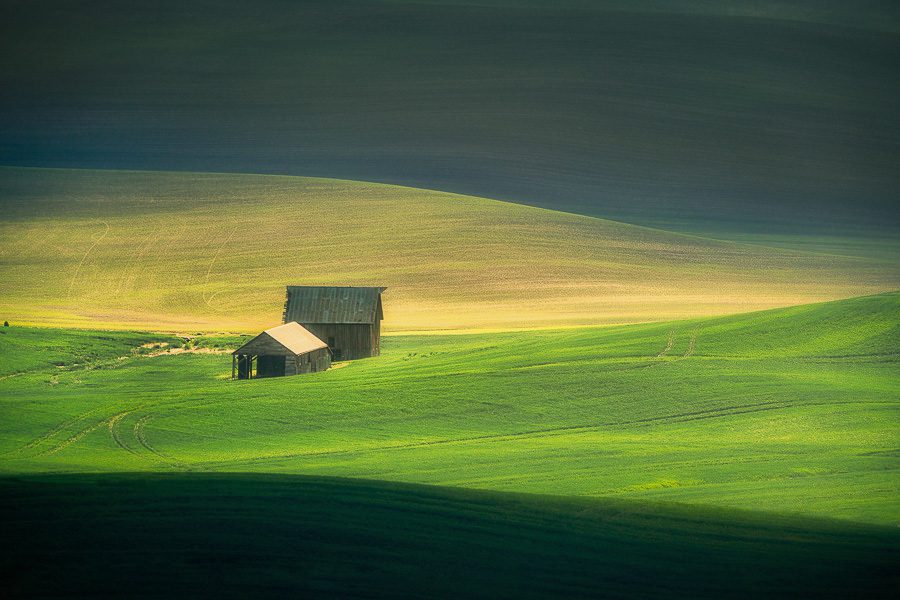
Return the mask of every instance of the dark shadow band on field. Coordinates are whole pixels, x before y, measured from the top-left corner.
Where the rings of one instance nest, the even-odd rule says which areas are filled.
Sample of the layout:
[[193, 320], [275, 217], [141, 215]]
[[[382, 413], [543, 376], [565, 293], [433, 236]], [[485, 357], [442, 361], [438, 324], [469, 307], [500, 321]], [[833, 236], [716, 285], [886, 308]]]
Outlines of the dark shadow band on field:
[[3, 587], [15, 597], [84, 596], [173, 597], [177, 596], [426, 597], [812, 597], [887, 596], [900, 585], [897, 569], [900, 533], [886, 527], [722, 509], [608, 499], [566, 498], [325, 477], [253, 474], [150, 474], [11, 475], [0, 478], [0, 505], [5, 536], [0, 567], [14, 575]]

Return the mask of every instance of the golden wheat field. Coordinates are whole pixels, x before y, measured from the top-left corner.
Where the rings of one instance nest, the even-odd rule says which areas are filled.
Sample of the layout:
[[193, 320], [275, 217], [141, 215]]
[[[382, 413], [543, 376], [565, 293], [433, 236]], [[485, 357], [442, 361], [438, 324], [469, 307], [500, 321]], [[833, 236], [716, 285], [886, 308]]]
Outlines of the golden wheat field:
[[388, 332], [552, 327], [649, 321], [729, 313], [867, 294], [898, 287], [900, 270], [889, 260], [804, 252], [705, 239], [582, 216], [473, 197], [395, 186], [313, 178], [247, 175], [2, 168], [0, 182], [5, 217], [0, 228], [0, 318], [19, 323], [183, 331], [249, 331], [280, 322], [286, 284], [387, 285], [385, 328]]

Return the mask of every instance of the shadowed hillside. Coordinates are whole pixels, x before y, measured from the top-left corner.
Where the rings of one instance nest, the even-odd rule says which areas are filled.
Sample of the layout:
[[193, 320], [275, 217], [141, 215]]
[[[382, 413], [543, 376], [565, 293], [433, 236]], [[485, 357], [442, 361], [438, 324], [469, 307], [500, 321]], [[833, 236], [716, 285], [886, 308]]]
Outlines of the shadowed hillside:
[[394, 183], [528, 203], [648, 225], [727, 236], [740, 232], [827, 232], [896, 235], [900, 121], [900, 10], [890, 1], [795, 0], [790, 2], [633, 1], [493, 2], [166, 1], [145, 3], [60, 1], [9, 3], [0, 29], [0, 162], [9, 164], [281, 173]]
[[387, 285], [384, 325], [387, 331], [480, 328], [522, 328], [649, 321], [730, 313], [886, 291], [900, 287], [896, 245], [871, 240], [865, 256], [813, 253], [710, 240], [593, 218], [472, 197], [386, 185], [298, 177], [0, 168], [0, 193], [6, 218], [0, 225], [0, 318], [20, 323], [165, 329], [187, 332], [222, 330], [250, 331], [280, 323], [286, 284]]
[[15, 597], [126, 594], [131, 597], [382, 597], [456, 597], [501, 598], [545, 597], [664, 598], [783, 597], [889, 597], [899, 583], [895, 568], [898, 533], [886, 528], [692, 507], [491, 493], [365, 481], [288, 476], [184, 474], [63, 476], [0, 479], [0, 507], [5, 530], [18, 543], [4, 546], [0, 558], [8, 572], [4, 590]]

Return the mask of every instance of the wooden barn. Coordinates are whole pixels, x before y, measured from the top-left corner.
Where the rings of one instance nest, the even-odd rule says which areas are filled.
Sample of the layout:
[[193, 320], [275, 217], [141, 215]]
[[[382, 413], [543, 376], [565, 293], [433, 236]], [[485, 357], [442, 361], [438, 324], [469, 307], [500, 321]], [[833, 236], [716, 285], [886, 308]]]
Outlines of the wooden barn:
[[380, 355], [380, 338], [383, 313], [381, 295], [387, 288], [378, 287], [288, 286], [283, 319], [284, 323], [296, 321], [320, 339], [326, 341], [334, 360], [349, 360]]
[[327, 344], [296, 322], [290, 322], [267, 330], [252, 339], [233, 352], [232, 378], [247, 379], [292, 375], [327, 370], [331, 365], [331, 355]]

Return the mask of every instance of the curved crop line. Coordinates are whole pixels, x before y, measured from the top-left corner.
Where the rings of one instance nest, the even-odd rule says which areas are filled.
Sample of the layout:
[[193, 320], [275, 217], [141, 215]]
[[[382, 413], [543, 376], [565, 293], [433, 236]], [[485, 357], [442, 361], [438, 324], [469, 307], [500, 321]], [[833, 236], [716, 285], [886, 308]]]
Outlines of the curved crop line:
[[144, 256], [154, 243], [155, 243], [158, 229], [154, 229], [153, 234], [147, 236], [140, 246], [138, 252], [132, 254], [125, 267], [119, 281], [115, 294], [117, 296], [124, 292], [127, 292], [131, 281], [136, 278], [136, 273], [139, 269]]
[[[528, 430], [517, 432], [455, 438], [340, 450], [328, 450], [293, 453], [274, 456], [261, 456], [247, 459], [242, 462], [252, 462], [264, 460], [286, 460], [297, 458], [347, 454], [356, 454], [383, 451], [400, 450], [424, 447], [462, 443], [490, 441], [501, 441], [509, 439], [538, 436], [560, 435], [580, 431], [588, 431], [608, 427], [616, 427], [632, 425], [646, 425], [667, 421], [673, 423], [722, 417], [785, 408], [791, 406], [777, 401], [722, 407], [633, 420], [582, 425], [572, 425], [553, 428]], [[216, 461], [208, 464], [226, 464], [226, 461]]]
[[151, 445], [146, 435], [145, 428], [148, 422], [153, 419], [155, 415], [151, 413], [140, 418], [135, 424], [133, 430], [133, 436], [142, 447], [170, 466], [179, 467], [184, 467], [185, 465], [170, 457], [164, 454]]
[[[160, 265], [165, 255], [163, 251], [164, 245], [159, 242], [166, 230], [165, 226], [161, 226], [154, 248], [156, 249], [156, 257], [153, 263], [153, 267], [148, 269], [148, 275], [145, 284], [146, 289], [152, 290], [156, 281], [157, 275], [160, 269]], [[172, 243], [175, 244], [182, 238], [184, 233], [187, 228], [187, 224], [183, 224], [178, 230], [173, 239]]]
[[685, 353], [683, 357], [687, 358], [693, 355], [695, 350], [698, 333], [698, 329], [694, 329], [692, 333], [689, 344], [689, 348]]
[[97, 238], [82, 257], [74, 271], [67, 291], [67, 300], [71, 295], [72, 289], [77, 278], [80, 270], [87, 258], [98, 244], [106, 237], [110, 230], [110, 226], [107, 221], [102, 221], [106, 228], [99, 238]]
[[22, 452], [34, 448], [44, 442], [48, 441], [64, 430], [81, 421], [97, 411], [95, 410], [88, 411], [61, 423], [52, 429], [23, 446], [14, 451], [16, 452]]
[[166, 458], [161, 454], [150, 444], [146, 438], [145, 428], [147, 423], [154, 417], [151, 413], [140, 418], [135, 424], [133, 428], [133, 436], [142, 447], [160, 458]]
[[[236, 226], [224, 240], [217, 250], [210, 262], [204, 281], [204, 289], [208, 283], [213, 268], [218, 258], [238, 229]], [[214, 308], [211, 303], [211, 301], [215, 294], [208, 296], [204, 290], [203, 297], [205, 302], [210, 308]]]
[[218, 295], [224, 292], [226, 290], [217, 290], [204, 299], [210, 308], [214, 308], [212, 304], [212, 300]]
[[108, 427], [110, 435], [117, 446], [123, 450], [135, 455], [139, 455], [140, 454], [126, 444], [124, 439], [122, 438], [120, 430], [120, 422], [133, 411], [126, 411], [113, 416], [108, 420]]
[[53, 447], [38, 454], [38, 456], [45, 456], [57, 453], [72, 444], [75, 443], [87, 435], [106, 424], [112, 419], [110, 418], [106, 418], [96, 423], [81, 431]]
[[676, 335], [676, 332], [673, 328], [669, 333], [666, 344], [664, 348], [657, 356], [657, 358], [665, 357], [672, 348], [673, 347]]

